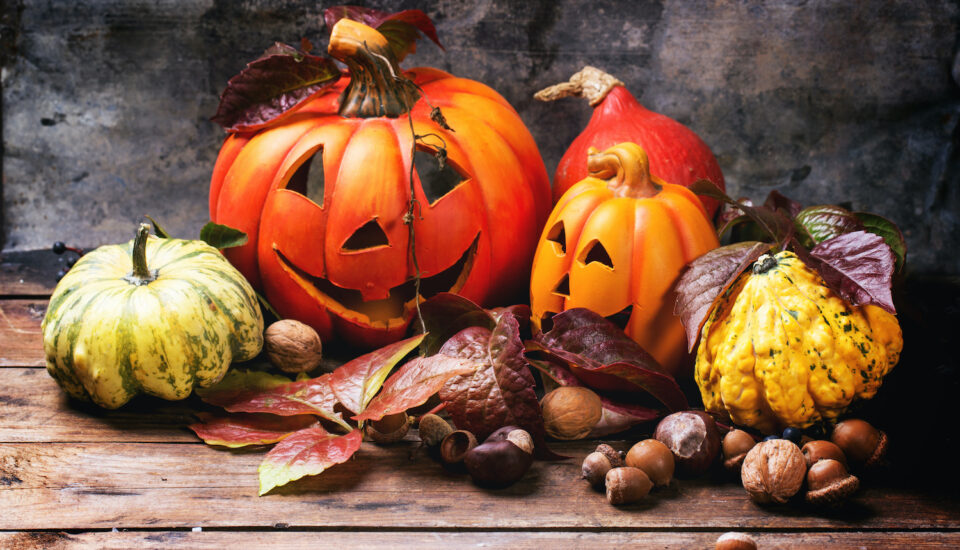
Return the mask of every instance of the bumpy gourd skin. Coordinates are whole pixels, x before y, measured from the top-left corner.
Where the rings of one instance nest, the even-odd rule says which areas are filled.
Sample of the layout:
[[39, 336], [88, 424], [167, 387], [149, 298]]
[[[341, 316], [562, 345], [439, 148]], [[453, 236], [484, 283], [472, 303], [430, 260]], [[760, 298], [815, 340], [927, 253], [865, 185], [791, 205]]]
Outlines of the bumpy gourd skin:
[[829, 290], [816, 272], [808, 268], [791, 252], [783, 251], [767, 262], [768, 270], [761, 269], [763, 258], [741, 276], [722, 297], [703, 327], [696, 361], [695, 374], [706, 410], [727, 413], [736, 424], [750, 426], [767, 433], [773, 433], [787, 426], [806, 427], [818, 421], [836, 419], [854, 399], [868, 399], [874, 396], [886, 374], [897, 364], [902, 347], [902, 333], [895, 317], [877, 306], [852, 307]]
[[42, 327], [47, 369], [68, 394], [110, 409], [121, 406], [140, 391], [171, 400], [187, 398], [195, 385], [206, 386], [221, 380], [231, 362], [252, 359], [262, 348], [263, 321], [254, 290], [216, 249], [202, 242], [151, 237], [145, 246], [148, 269], [157, 271], [156, 280], [140, 286], [123, 279], [132, 272], [131, 243], [101, 247], [80, 259], [55, 288]]

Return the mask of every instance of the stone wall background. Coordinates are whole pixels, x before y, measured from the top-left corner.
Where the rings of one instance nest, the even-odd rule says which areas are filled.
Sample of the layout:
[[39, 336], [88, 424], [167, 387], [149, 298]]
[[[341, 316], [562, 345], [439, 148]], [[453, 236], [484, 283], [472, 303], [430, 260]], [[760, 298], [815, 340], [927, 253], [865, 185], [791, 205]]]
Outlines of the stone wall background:
[[[382, 9], [422, 8], [435, 20], [445, 52], [426, 40], [404, 65], [430, 65], [492, 85], [514, 105], [535, 136], [550, 175], [567, 145], [587, 122], [591, 108], [577, 100], [541, 105], [530, 98], [537, 89], [565, 80], [584, 64], [593, 64], [621, 78], [647, 107], [690, 125], [712, 148], [723, 167], [730, 195], [761, 199], [773, 188], [807, 204], [850, 201], [856, 209], [879, 212], [900, 224], [908, 239], [911, 271], [960, 275], [960, 66], [956, 60], [960, 6], [948, 0], [782, 0], [765, 2], [748, 0], [501, 0], [375, 1], [365, 4]], [[207, 195], [210, 175], [224, 132], [209, 120], [225, 82], [274, 41], [293, 43], [306, 36], [319, 50], [327, 44], [321, 13], [327, 3], [286, 0], [8, 0], [0, 1], [0, 62], [2, 66], [2, 251], [45, 248], [58, 239], [86, 247], [128, 239], [142, 214], [151, 214], [176, 236], [196, 236], [208, 218]]]

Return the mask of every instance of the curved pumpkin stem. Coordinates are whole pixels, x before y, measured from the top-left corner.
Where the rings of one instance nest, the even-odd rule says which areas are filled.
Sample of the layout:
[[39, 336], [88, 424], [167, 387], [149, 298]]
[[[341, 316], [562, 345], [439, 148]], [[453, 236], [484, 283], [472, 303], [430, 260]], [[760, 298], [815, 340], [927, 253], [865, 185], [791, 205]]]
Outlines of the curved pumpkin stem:
[[410, 111], [420, 96], [420, 92], [412, 82], [403, 75], [385, 37], [375, 29], [361, 23], [345, 18], [338, 21], [333, 27], [327, 53], [348, 65], [351, 79], [340, 99], [339, 115], [347, 117], [383, 117], [396, 118]]
[[648, 157], [644, 150], [637, 144], [630, 142], [625, 142], [616, 145], [602, 152], [598, 152], [595, 148], [590, 148], [588, 154], [587, 165], [590, 176], [608, 181], [608, 186], [617, 197], [648, 198], [657, 195], [662, 188], [663, 182], [650, 174]]
[[566, 82], [554, 85], [537, 92], [534, 96], [535, 99], [546, 102], [568, 97], [582, 97], [588, 100], [590, 106], [597, 106], [615, 86], [624, 86], [624, 83], [615, 77], [597, 68], [588, 65], [576, 73]]
[[142, 286], [148, 284], [156, 279], [157, 272], [149, 270], [146, 260], [146, 246], [150, 231], [150, 225], [141, 222], [137, 232], [132, 249], [132, 269], [131, 273], [124, 277], [124, 280], [138, 286]]

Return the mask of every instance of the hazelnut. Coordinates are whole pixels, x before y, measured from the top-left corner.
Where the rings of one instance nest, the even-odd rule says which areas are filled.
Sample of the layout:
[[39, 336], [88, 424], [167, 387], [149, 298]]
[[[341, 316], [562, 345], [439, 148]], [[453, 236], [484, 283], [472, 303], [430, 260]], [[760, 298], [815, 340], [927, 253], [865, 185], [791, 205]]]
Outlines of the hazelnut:
[[655, 439], [647, 439], [637, 443], [628, 451], [625, 461], [627, 466], [639, 468], [644, 471], [650, 479], [657, 486], [668, 486], [674, 474], [675, 464], [672, 452], [661, 442]]
[[718, 537], [715, 548], [718, 550], [757, 550], [757, 545], [753, 538], [744, 533], [732, 532], [728, 532]]
[[264, 348], [271, 364], [285, 372], [292, 373], [308, 372], [320, 365], [322, 357], [322, 342], [316, 331], [311, 327], [301, 322], [289, 318], [272, 323], [266, 330], [264, 336]]
[[526, 452], [533, 454], [534, 448], [534, 443], [531, 435], [526, 431], [516, 426], [505, 426], [493, 432], [484, 442], [503, 441], [510, 441]]
[[607, 444], [600, 444], [595, 451], [589, 454], [584, 460], [582, 466], [582, 478], [587, 480], [593, 487], [600, 487], [604, 484], [607, 472], [613, 468], [620, 467], [624, 465], [623, 459], [619, 453]]
[[597, 394], [588, 388], [577, 386], [561, 386], [546, 394], [540, 402], [546, 433], [555, 439], [564, 440], [572, 440], [586, 438], [593, 428], [601, 419], [603, 410], [602, 402]]
[[801, 451], [805, 457], [808, 468], [820, 460], [829, 459], [837, 460], [845, 466], [847, 464], [845, 456], [839, 447], [830, 441], [822, 440], [813, 440], [803, 445]]
[[448, 464], [457, 464], [463, 461], [466, 453], [477, 446], [477, 439], [471, 432], [464, 430], [456, 430], [444, 437], [440, 444], [440, 453], [443, 461]]
[[823, 459], [812, 465], [807, 474], [808, 491], [806, 495], [806, 501], [816, 505], [836, 506], [842, 503], [859, 488], [859, 479], [855, 476], [849, 474], [842, 463], [833, 459]]
[[638, 501], [648, 494], [654, 484], [643, 471], [637, 468], [625, 466], [611, 469], [607, 473], [605, 477], [606, 496], [610, 504], [616, 505], [633, 503]]
[[529, 469], [533, 461], [532, 454], [521, 449], [509, 440], [488, 441], [472, 449], [466, 453], [463, 460], [468, 472], [475, 483], [485, 486], [503, 487], [517, 483]]
[[746, 455], [756, 444], [756, 440], [748, 433], [743, 430], [735, 429], [728, 432], [724, 437], [722, 443], [722, 447], [724, 462], [724, 468], [728, 471], [735, 474], [739, 474], [744, 459]]
[[386, 444], [395, 443], [404, 439], [409, 430], [410, 420], [406, 412], [384, 416], [382, 419], [370, 422], [366, 427], [366, 434], [375, 442], [381, 444]]
[[831, 435], [831, 441], [839, 447], [848, 460], [850, 465], [863, 465], [869, 468], [880, 464], [885, 454], [887, 446], [887, 437], [885, 433], [877, 429], [865, 421], [857, 419], [849, 419], [837, 424]]
[[720, 438], [714, 418], [703, 411], [682, 411], [666, 416], [657, 426], [654, 437], [666, 445], [673, 454], [676, 462], [677, 473], [681, 476], [692, 477], [704, 474], [719, 454]]
[[435, 414], [426, 414], [420, 417], [418, 428], [418, 433], [423, 444], [429, 447], [434, 447], [440, 444], [444, 437], [453, 431], [452, 427], [446, 420]]
[[782, 439], [774, 439], [758, 443], [748, 452], [742, 465], [741, 474], [742, 483], [753, 501], [760, 503], [784, 503], [800, 490], [806, 474], [806, 461], [799, 448], [792, 442]]

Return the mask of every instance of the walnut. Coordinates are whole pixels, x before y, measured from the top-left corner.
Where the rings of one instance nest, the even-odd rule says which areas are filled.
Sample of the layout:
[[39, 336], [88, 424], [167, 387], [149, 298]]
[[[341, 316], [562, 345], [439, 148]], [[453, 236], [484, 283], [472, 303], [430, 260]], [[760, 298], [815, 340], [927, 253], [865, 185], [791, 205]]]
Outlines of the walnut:
[[541, 401], [542, 414], [544, 421], [546, 433], [555, 439], [568, 440], [582, 439], [588, 436], [595, 425], [600, 421], [603, 410], [603, 405], [598, 395], [588, 388], [576, 386], [561, 386], [546, 394]]
[[762, 503], [785, 503], [800, 490], [805, 478], [807, 469], [805, 457], [795, 444], [786, 439], [776, 439], [758, 443], [747, 454], [742, 465], [741, 476], [744, 487], [755, 502]]
[[295, 320], [285, 319], [273, 323], [265, 331], [265, 349], [270, 362], [282, 371], [291, 373], [308, 372], [314, 369], [320, 364], [322, 357], [322, 345], [320, 337], [312, 327]]

